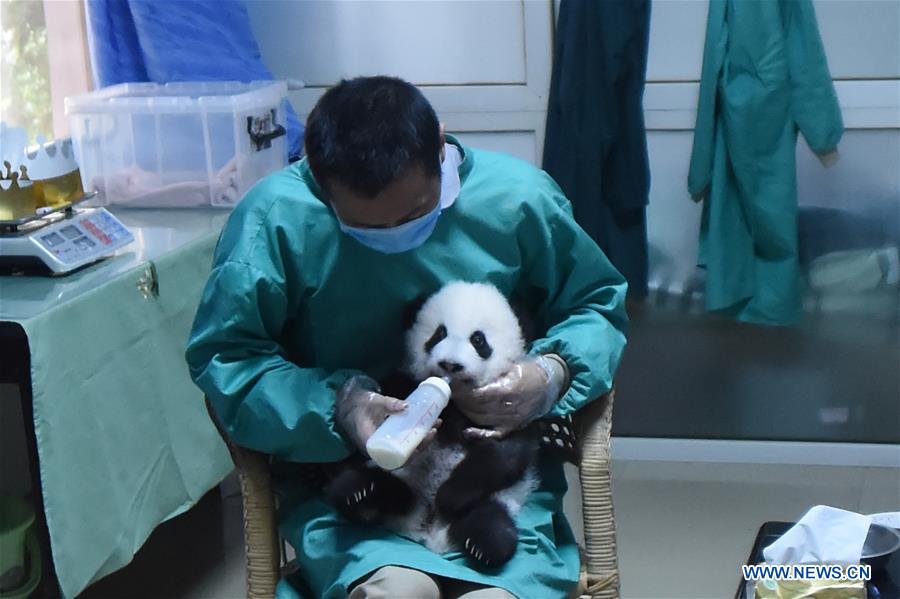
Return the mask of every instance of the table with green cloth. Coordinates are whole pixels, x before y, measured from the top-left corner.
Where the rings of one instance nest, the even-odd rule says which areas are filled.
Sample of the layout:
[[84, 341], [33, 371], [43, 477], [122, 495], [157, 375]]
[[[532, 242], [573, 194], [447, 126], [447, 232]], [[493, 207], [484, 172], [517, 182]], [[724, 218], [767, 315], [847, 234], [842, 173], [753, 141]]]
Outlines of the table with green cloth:
[[226, 448], [209, 418], [201, 392], [191, 383], [183, 355], [192, 320], [210, 265], [213, 249], [228, 213], [220, 210], [122, 210], [110, 210], [134, 233], [135, 241], [101, 262], [66, 276], [0, 276], [0, 370], [6, 382], [19, 382], [26, 424], [33, 422], [33, 432], [25, 430], [32, 453], [33, 480], [43, 534], [52, 549], [52, 565], [63, 597], [73, 597], [94, 581], [128, 564], [157, 525], [187, 510], [228, 474], [233, 466]]

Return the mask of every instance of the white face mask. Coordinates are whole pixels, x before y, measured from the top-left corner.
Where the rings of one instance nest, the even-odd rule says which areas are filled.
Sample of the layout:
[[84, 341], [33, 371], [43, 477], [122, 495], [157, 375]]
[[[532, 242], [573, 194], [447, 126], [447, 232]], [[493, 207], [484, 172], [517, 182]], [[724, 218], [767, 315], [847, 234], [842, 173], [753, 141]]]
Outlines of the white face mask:
[[346, 225], [339, 220], [339, 225], [342, 231], [368, 247], [382, 253], [390, 254], [404, 252], [418, 247], [424, 243], [434, 230], [441, 211], [441, 205], [439, 201], [429, 213], [413, 220], [393, 227], [382, 228], [354, 227]]
[[427, 240], [436, 226], [438, 218], [443, 210], [453, 204], [458, 196], [461, 186], [458, 171], [458, 167], [462, 160], [459, 150], [453, 144], [445, 144], [445, 156], [441, 166], [441, 189], [439, 201], [429, 213], [411, 221], [393, 227], [385, 228], [353, 227], [346, 225], [338, 219], [341, 230], [362, 244], [377, 251], [388, 254], [405, 252], [420, 246]]
[[453, 143], [444, 143], [445, 155], [441, 165], [441, 191], [440, 204], [442, 209], [446, 209], [455, 202], [460, 192], [461, 186], [458, 169], [463, 159], [460, 151]]

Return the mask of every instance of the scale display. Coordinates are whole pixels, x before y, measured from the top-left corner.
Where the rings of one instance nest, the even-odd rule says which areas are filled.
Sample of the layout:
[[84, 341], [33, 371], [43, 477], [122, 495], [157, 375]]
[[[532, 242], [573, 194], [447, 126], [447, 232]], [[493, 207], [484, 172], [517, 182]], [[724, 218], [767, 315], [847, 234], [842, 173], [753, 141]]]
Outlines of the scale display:
[[70, 224], [65, 221], [52, 230], [41, 229], [36, 235], [38, 243], [64, 263], [80, 262], [86, 257], [105, 253], [114, 246], [118, 247], [117, 241], [124, 239], [132, 240], [130, 232], [107, 211], [91, 213], [81, 217], [76, 216]]
[[42, 262], [55, 274], [65, 273], [100, 259], [133, 241], [133, 236], [121, 222], [103, 208], [75, 210], [52, 222], [31, 230], [18, 231], [0, 236], [0, 256], [6, 261], [36, 258]]

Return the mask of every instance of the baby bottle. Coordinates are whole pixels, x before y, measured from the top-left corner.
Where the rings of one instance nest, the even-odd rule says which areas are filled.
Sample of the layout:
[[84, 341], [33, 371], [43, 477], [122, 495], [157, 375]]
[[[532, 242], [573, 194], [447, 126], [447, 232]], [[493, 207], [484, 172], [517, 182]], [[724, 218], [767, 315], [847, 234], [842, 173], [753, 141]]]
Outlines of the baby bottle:
[[366, 442], [366, 451], [376, 464], [386, 470], [394, 470], [404, 465], [411, 454], [424, 438], [449, 402], [451, 391], [446, 380], [436, 377], [430, 377], [425, 380], [406, 398], [407, 408], [402, 412], [389, 416]]

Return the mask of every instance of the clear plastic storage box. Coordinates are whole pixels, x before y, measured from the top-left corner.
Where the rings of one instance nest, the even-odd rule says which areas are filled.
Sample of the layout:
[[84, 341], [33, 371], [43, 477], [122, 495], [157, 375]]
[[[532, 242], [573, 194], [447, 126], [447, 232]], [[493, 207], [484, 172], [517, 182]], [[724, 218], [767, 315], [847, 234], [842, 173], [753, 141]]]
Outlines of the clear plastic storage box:
[[75, 151], [86, 191], [96, 190], [100, 193], [93, 202], [100, 205], [112, 204], [139, 207], [161, 207], [234, 206], [255, 181], [287, 164], [287, 143], [284, 126], [287, 106], [287, 84], [281, 81], [247, 82], [190, 82], [165, 84], [143, 83], [117, 85], [65, 100]]

